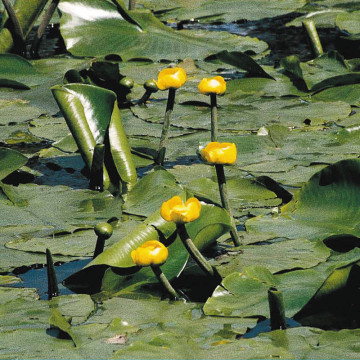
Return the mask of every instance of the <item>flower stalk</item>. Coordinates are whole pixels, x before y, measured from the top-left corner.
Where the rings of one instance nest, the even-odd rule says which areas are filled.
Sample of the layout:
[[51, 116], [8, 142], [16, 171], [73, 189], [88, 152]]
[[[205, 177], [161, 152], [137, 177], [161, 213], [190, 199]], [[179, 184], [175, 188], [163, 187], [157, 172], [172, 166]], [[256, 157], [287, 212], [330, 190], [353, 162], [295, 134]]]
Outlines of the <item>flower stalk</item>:
[[141, 105], [146, 103], [149, 99], [151, 95], [152, 94], [158, 91], [157, 85], [155, 80], [149, 80], [145, 82], [143, 86], [144, 86], [145, 91], [142, 97], [138, 100], [137, 105]]
[[161, 283], [165, 289], [174, 300], [180, 299], [180, 297], [176, 291], [172, 286], [169, 281], [165, 275], [162, 271], [160, 267], [161, 266], [151, 265], [151, 268], [160, 283]]
[[182, 223], [178, 223], [176, 224], [178, 233], [185, 247], [193, 259], [206, 274], [214, 278], [216, 274], [213, 268], [207, 261], [196, 246], [195, 245], [190, 237], [187, 232], [185, 225]]
[[176, 89], [172, 88], [169, 88], [168, 98], [167, 103], [164, 119], [162, 131], [159, 146], [158, 152], [157, 156], [155, 160], [156, 164], [161, 165], [163, 165], [165, 157], [166, 149], [166, 147], [168, 143], [168, 139], [171, 120], [172, 115], [175, 101], [175, 95]]
[[113, 232], [113, 228], [112, 227], [109, 223], [105, 222], [104, 223], [100, 223], [95, 226], [94, 231], [97, 236], [97, 240], [93, 256], [93, 258], [95, 258], [104, 251], [105, 241], [111, 237]]
[[217, 95], [216, 93], [212, 93], [210, 94], [211, 112], [211, 141], [213, 142], [217, 141], [218, 133], [218, 122]]
[[222, 204], [223, 208], [225, 208], [229, 213], [233, 227], [234, 229], [230, 231], [230, 235], [234, 244], [234, 246], [240, 246], [241, 242], [238, 234], [236, 230], [236, 226], [234, 218], [232, 209], [230, 203], [227, 191], [225, 174], [224, 171], [224, 166], [221, 164], [215, 164], [215, 166], [218, 182], [219, 191]]
[[171, 118], [174, 106], [175, 100], [175, 91], [179, 88], [185, 83], [187, 78], [186, 73], [184, 69], [180, 67], [176, 67], [172, 68], [168, 68], [161, 70], [158, 76], [156, 83], [157, 88], [162, 91], [169, 90], [168, 97], [161, 136], [158, 153], [155, 159], [155, 163], [159, 165], [163, 165], [165, 157], [166, 148], [168, 141], [168, 137], [170, 126]]

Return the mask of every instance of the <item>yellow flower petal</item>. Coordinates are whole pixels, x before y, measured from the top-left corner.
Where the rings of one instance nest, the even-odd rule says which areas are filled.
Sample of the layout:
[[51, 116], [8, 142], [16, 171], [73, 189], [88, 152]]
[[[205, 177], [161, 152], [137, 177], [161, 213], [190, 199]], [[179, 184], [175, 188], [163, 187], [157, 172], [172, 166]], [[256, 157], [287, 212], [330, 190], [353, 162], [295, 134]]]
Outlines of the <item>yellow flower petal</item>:
[[214, 94], [221, 95], [225, 93], [226, 89], [226, 83], [223, 77], [219, 76], [217, 76], [213, 78], [203, 78], [199, 84], [198, 88], [199, 88], [200, 93], [205, 94], [203, 95], [208, 95], [212, 93]]
[[160, 90], [166, 90], [170, 88], [177, 89], [181, 87], [186, 81], [187, 78], [186, 73], [184, 69], [179, 67], [174, 67], [176, 68], [167, 68], [159, 72], [158, 79], [156, 82], [157, 86]]
[[201, 208], [201, 204], [198, 199], [194, 198], [189, 198], [185, 204], [184, 204], [179, 196], [174, 196], [174, 197], [163, 203], [160, 210], [161, 216], [167, 221], [172, 221], [179, 224], [183, 223], [187, 223], [196, 220], [200, 215]]
[[210, 142], [205, 148], [200, 151], [201, 156], [206, 163], [212, 164], [231, 165], [235, 163], [237, 156], [237, 151], [235, 143], [228, 143]]
[[131, 252], [131, 256], [135, 264], [139, 266], [143, 266], [143, 267], [152, 265], [157, 266], [161, 265], [166, 262], [168, 255], [168, 249], [160, 242], [156, 240], [151, 240], [146, 242], [136, 249]]

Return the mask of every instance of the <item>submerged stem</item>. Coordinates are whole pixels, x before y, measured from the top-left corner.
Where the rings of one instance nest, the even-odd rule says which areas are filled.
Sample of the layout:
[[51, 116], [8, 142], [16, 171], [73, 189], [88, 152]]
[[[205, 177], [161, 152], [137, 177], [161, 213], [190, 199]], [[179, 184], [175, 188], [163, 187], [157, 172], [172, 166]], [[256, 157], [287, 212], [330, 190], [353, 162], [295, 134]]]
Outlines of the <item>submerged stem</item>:
[[159, 281], [164, 287], [174, 300], [179, 299], [180, 299], [180, 297], [172, 286], [159, 266], [156, 266], [152, 265], [151, 267], [154, 273]]
[[224, 166], [222, 165], [216, 164], [215, 167], [217, 175], [219, 189], [222, 205], [229, 213], [230, 215], [232, 224], [234, 229], [230, 231], [230, 234], [232, 239], [235, 246], [240, 246], [241, 244], [240, 238], [236, 230], [236, 226], [232, 210], [227, 192], [226, 181], [224, 170]]
[[211, 108], [211, 140], [212, 142], [216, 142], [217, 141], [218, 133], [218, 121], [217, 102], [217, 94], [213, 93], [210, 94]]
[[157, 156], [155, 160], [156, 164], [161, 165], [163, 165], [165, 157], [166, 148], [168, 141], [168, 137], [170, 126], [171, 118], [173, 110], [175, 99], [175, 95], [176, 89], [172, 88], [169, 89], [167, 104], [164, 119], [161, 137], [160, 140], [159, 148]]

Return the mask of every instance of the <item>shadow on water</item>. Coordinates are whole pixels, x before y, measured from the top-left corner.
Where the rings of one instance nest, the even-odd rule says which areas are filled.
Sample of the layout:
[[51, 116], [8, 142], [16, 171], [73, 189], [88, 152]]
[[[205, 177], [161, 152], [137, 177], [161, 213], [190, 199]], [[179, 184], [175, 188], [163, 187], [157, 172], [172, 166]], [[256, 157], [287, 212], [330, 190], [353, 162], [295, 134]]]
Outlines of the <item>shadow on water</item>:
[[[39, 295], [40, 299], [44, 300], [48, 300], [48, 287], [47, 270], [46, 265], [39, 268], [33, 268], [25, 272], [19, 274], [19, 272], [24, 270], [19, 269], [14, 271], [11, 275], [16, 275], [20, 278], [22, 282], [11, 285], [11, 287], [22, 288], [36, 288]], [[78, 260], [56, 265], [55, 266], [59, 289], [59, 295], [64, 295], [73, 294], [74, 292], [62, 285], [62, 281], [69, 276], [75, 272], [80, 270], [89, 263], [93, 259], [89, 258], [88, 259]]]

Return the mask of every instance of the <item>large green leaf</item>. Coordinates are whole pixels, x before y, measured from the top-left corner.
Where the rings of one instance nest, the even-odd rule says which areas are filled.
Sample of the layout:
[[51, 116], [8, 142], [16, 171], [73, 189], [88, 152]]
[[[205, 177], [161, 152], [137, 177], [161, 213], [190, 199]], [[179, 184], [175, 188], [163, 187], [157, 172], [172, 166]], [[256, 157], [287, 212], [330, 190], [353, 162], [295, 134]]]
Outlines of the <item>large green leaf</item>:
[[143, 5], [147, 8], [157, 11], [164, 18], [175, 18], [179, 20], [184, 20], [197, 19], [201, 21], [210, 21], [219, 20], [225, 22], [232, 22], [243, 19], [249, 20], [253, 20], [282, 15], [300, 8], [305, 5], [305, 1], [301, 0], [293, 0], [289, 1], [283, 0], [244, 0], [240, 1], [234, 0], [223, 0], [220, 7], [216, 0], [209, 1], [197, 0], [193, 1], [183, 0], [178, 0], [170, 2], [163, 0], [159, 1], [151, 0], [139, 0], [139, 5]]
[[359, 184], [360, 168], [360, 162], [357, 158], [353, 160], [344, 160], [327, 167], [314, 175], [299, 191], [295, 193], [293, 199], [281, 209], [281, 215], [275, 218], [261, 217], [251, 219], [246, 222], [247, 231], [252, 232], [263, 232], [270, 233], [275, 236], [284, 237], [294, 239], [300, 237], [311, 239], [324, 239], [333, 235], [349, 235], [360, 236], [359, 211], [358, 203], [360, 200]]
[[267, 290], [271, 287], [275, 287], [283, 293], [286, 316], [292, 317], [298, 313], [307, 305], [312, 298], [328, 295], [337, 290], [341, 289], [346, 283], [347, 277], [339, 276], [331, 277], [335, 272], [342, 268], [351, 267], [360, 260], [360, 249], [354, 249], [348, 253], [331, 256], [328, 261], [310, 269], [290, 271], [283, 274], [272, 275], [268, 269], [262, 266], [252, 266], [245, 268], [242, 273], [233, 273], [227, 276], [214, 292], [212, 297], [208, 300], [204, 306], [204, 311], [206, 315], [227, 316], [237, 316], [241, 317], [254, 316], [262, 316], [269, 317], [269, 310]]
[[[165, 26], [148, 11], [143, 10], [134, 12], [129, 12], [119, 5], [115, 6], [111, 1], [91, 0], [62, 0], [59, 6], [62, 13], [61, 24], [61, 31], [68, 49], [73, 55], [89, 56], [105, 55], [111, 53], [117, 53], [126, 59], [138, 57], [150, 58], [154, 60], [167, 59], [174, 60], [188, 57], [197, 58], [203, 58], [222, 49], [242, 50], [242, 38], [234, 35], [223, 35], [221, 42], [208, 37], [204, 40], [188, 34], [179, 32]], [[249, 39], [244, 39], [247, 47]]]
[[[313, 267], [326, 260], [330, 255], [330, 249], [324, 245], [321, 241], [317, 242], [301, 239], [295, 239], [297, 240], [277, 241], [267, 244], [242, 245], [243, 254], [240, 255], [236, 253], [223, 255], [219, 259], [212, 262], [217, 268], [221, 275], [224, 277], [234, 272], [238, 272], [251, 265], [264, 263], [269, 270], [273, 273], [283, 271], [287, 271], [298, 268], [304, 269]], [[259, 237], [258, 241], [262, 241]]]
[[359, 21], [360, 11], [354, 11], [352, 12], [343, 12], [339, 14], [338, 15], [336, 19], [336, 26], [337, 26], [342, 30], [344, 30], [352, 34], [356, 34], [360, 33], [360, 25]]
[[298, 80], [303, 80], [308, 90], [317, 91], [330, 87], [349, 84], [353, 84], [358, 82], [360, 78], [360, 73], [351, 71], [347, 63], [341, 55], [335, 51], [330, 51], [309, 62], [302, 63], [296, 55], [292, 55], [281, 60], [282, 67]]
[[31, 63], [21, 57], [14, 54], [0, 54], [0, 87], [10, 87], [20, 89], [30, 89], [26, 84], [31, 77], [35, 75], [35, 71]]
[[27, 163], [28, 159], [28, 158], [17, 151], [5, 148], [0, 148], [0, 180], [4, 179], [7, 176]]
[[[126, 184], [125, 192], [133, 187], [136, 182], [137, 178], [136, 170], [133, 162], [127, 138], [121, 121], [120, 112], [117, 106], [116, 95], [111, 91], [96, 86], [80, 84], [70, 84], [65, 86], [57, 86], [52, 88], [53, 93], [73, 135], [84, 160], [89, 169], [91, 169], [92, 159], [94, 148], [96, 144], [101, 144], [108, 141], [109, 145], [105, 152], [106, 166], [104, 169], [104, 187], [108, 189], [111, 185], [109, 181], [113, 181], [116, 187], [118, 179], [113, 173], [113, 166], [115, 165], [117, 172], [120, 176], [122, 182]], [[110, 148], [111, 156], [107, 153]]]
[[183, 193], [183, 189], [177, 184], [174, 176], [164, 169], [159, 168], [144, 176], [126, 196], [124, 207], [125, 212], [128, 213], [147, 217], [160, 207], [163, 202], [166, 201], [176, 195]]
[[275, 80], [272, 76], [265, 72], [262, 67], [255, 62], [251, 57], [241, 52], [231, 51], [233, 52], [223, 51], [216, 54], [216, 57], [223, 62], [241, 69], [246, 70], [249, 75], [255, 77], [267, 78]]

